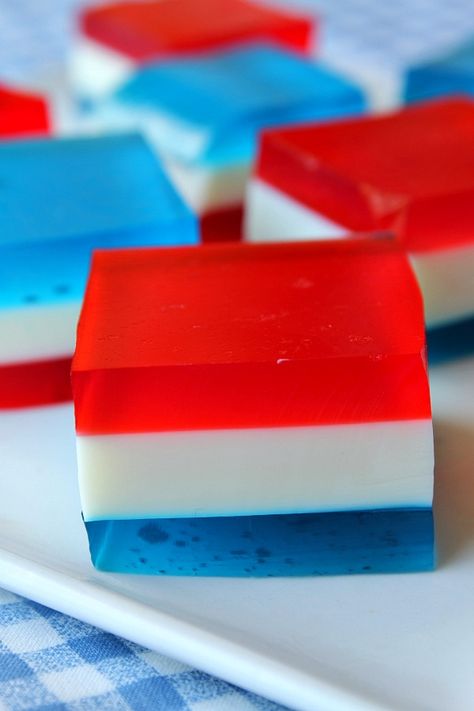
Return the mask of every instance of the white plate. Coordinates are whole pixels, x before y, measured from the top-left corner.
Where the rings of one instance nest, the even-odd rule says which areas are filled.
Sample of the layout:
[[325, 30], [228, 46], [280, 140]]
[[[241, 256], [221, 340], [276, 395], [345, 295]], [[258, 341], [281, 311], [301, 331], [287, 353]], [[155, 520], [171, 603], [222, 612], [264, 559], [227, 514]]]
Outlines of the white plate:
[[441, 567], [434, 573], [421, 574], [261, 580], [137, 577], [97, 573], [90, 565], [76, 486], [72, 408], [66, 406], [0, 414], [0, 586], [6, 588], [183, 661], [294, 708], [311, 711], [384, 709], [414, 711], [466, 711], [474, 698], [474, 358], [434, 370], [432, 377], [437, 441], [436, 508]]

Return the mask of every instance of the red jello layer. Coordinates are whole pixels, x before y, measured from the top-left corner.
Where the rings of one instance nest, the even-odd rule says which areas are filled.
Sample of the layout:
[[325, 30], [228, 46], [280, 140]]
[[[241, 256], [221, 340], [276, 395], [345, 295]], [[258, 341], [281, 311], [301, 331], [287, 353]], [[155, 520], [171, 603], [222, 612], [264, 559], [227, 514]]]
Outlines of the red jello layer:
[[71, 358], [61, 358], [52, 360], [31, 362], [0, 366], [0, 409], [46, 405], [71, 400], [72, 396], [70, 378]]
[[201, 239], [203, 243], [226, 242], [234, 242], [242, 240], [243, 210], [242, 205], [237, 205], [207, 212], [199, 217]]
[[288, 12], [244, 0], [159, 0], [146, 2], [122, 2], [86, 9], [81, 16], [82, 29], [87, 36], [138, 61], [145, 61], [190, 52], [200, 51], [245, 41], [273, 41], [299, 51], [308, 51], [311, 45], [314, 21], [306, 16]]
[[259, 177], [309, 207], [351, 230], [394, 229], [410, 252], [422, 252], [471, 244], [474, 240], [474, 102], [466, 98], [434, 102], [408, 108], [389, 115], [269, 131], [263, 133], [256, 169]]
[[0, 138], [24, 135], [30, 135], [43, 134], [49, 132], [49, 121], [47, 104], [41, 97], [17, 91], [0, 86]]
[[85, 434], [247, 427], [264, 427], [412, 419], [430, 417], [430, 399], [426, 372], [423, 313], [420, 293], [406, 257], [386, 240], [351, 240], [330, 242], [263, 245], [219, 244], [193, 248], [122, 250], [96, 253], [80, 320], [73, 369], [73, 384], [78, 432]]

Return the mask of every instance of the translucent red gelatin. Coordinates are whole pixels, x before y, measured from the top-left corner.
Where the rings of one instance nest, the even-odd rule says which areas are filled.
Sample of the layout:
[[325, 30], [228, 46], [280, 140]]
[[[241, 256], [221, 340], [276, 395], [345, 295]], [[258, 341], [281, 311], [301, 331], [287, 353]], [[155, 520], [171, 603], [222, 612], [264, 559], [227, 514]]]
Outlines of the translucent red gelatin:
[[426, 371], [423, 314], [420, 292], [406, 258], [389, 240], [349, 240], [338, 242], [251, 245], [223, 244], [189, 248], [126, 250], [96, 252], [79, 325], [77, 346], [73, 364], [73, 386], [78, 433], [85, 434], [347, 423], [425, 418], [430, 416], [430, 400]]
[[62, 358], [0, 366], [0, 409], [29, 407], [51, 403], [57, 403], [71, 400], [70, 372], [71, 368], [71, 357]]
[[199, 217], [199, 222], [201, 239], [203, 243], [226, 242], [230, 242], [241, 241], [243, 237], [243, 209], [242, 205], [231, 206], [210, 211], [205, 213]]
[[320, 213], [352, 230], [389, 229], [395, 230], [408, 250], [415, 253], [465, 245], [474, 241], [474, 102], [467, 99], [455, 99], [406, 108], [390, 115], [278, 130], [266, 131], [262, 137], [256, 172], [260, 178]]
[[49, 132], [49, 125], [48, 110], [46, 102], [40, 97], [10, 89], [0, 86], [0, 138], [14, 136], [44, 134]]
[[275, 9], [243, 0], [160, 0], [153, 2], [121, 2], [100, 7], [91, 7], [83, 12], [81, 20], [83, 32], [89, 37], [138, 61], [145, 61], [178, 54], [203, 50], [250, 40], [270, 40], [299, 51], [308, 51], [311, 45], [314, 21], [308, 17]]

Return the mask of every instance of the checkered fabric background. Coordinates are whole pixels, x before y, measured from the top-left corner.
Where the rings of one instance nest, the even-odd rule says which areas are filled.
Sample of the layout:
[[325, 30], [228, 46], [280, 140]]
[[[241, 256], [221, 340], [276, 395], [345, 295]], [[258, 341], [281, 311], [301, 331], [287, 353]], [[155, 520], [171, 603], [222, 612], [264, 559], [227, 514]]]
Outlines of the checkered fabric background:
[[280, 711], [282, 707], [182, 664], [150, 651], [50, 609], [7, 592], [0, 590], [0, 711], [58, 711], [65, 709], [76, 711], [222, 711]]
[[[321, 40], [323, 54], [329, 59], [343, 53], [350, 61], [368, 63], [378, 67], [400, 69], [412, 62], [452, 47], [474, 33], [474, 14], [472, 0], [398, 0], [394, 2], [379, 0], [270, 0], [281, 5], [298, 7], [323, 18]], [[76, 10], [87, 0], [0, 0], [0, 77], [20, 80], [24, 80], [63, 62], [69, 48]]]
[[[165, 711], [276, 711], [282, 707], [183, 665], [32, 602], [0, 590], [0, 711], [76, 709], [82, 711], [102, 710]], [[273, 0], [285, 4], [297, 5], [324, 17], [321, 41], [323, 54], [329, 59], [342, 53], [352, 61], [398, 70], [410, 63], [449, 48], [474, 33], [474, 14], [471, 0], [399, 0], [393, 3], [368, 0]], [[0, 78], [21, 81], [27, 81], [60, 66], [66, 58], [79, 0], [0, 0]]]

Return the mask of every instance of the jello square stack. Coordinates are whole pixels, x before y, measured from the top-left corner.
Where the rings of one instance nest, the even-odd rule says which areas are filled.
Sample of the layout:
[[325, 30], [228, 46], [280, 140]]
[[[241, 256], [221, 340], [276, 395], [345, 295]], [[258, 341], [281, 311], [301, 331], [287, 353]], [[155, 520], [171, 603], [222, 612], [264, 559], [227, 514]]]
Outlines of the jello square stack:
[[81, 501], [93, 562], [100, 570], [156, 574], [261, 576], [430, 570], [434, 563], [432, 508], [433, 441], [421, 295], [406, 258], [388, 239], [369, 239], [295, 244], [231, 245], [96, 252], [79, 325], [73, 375]]

